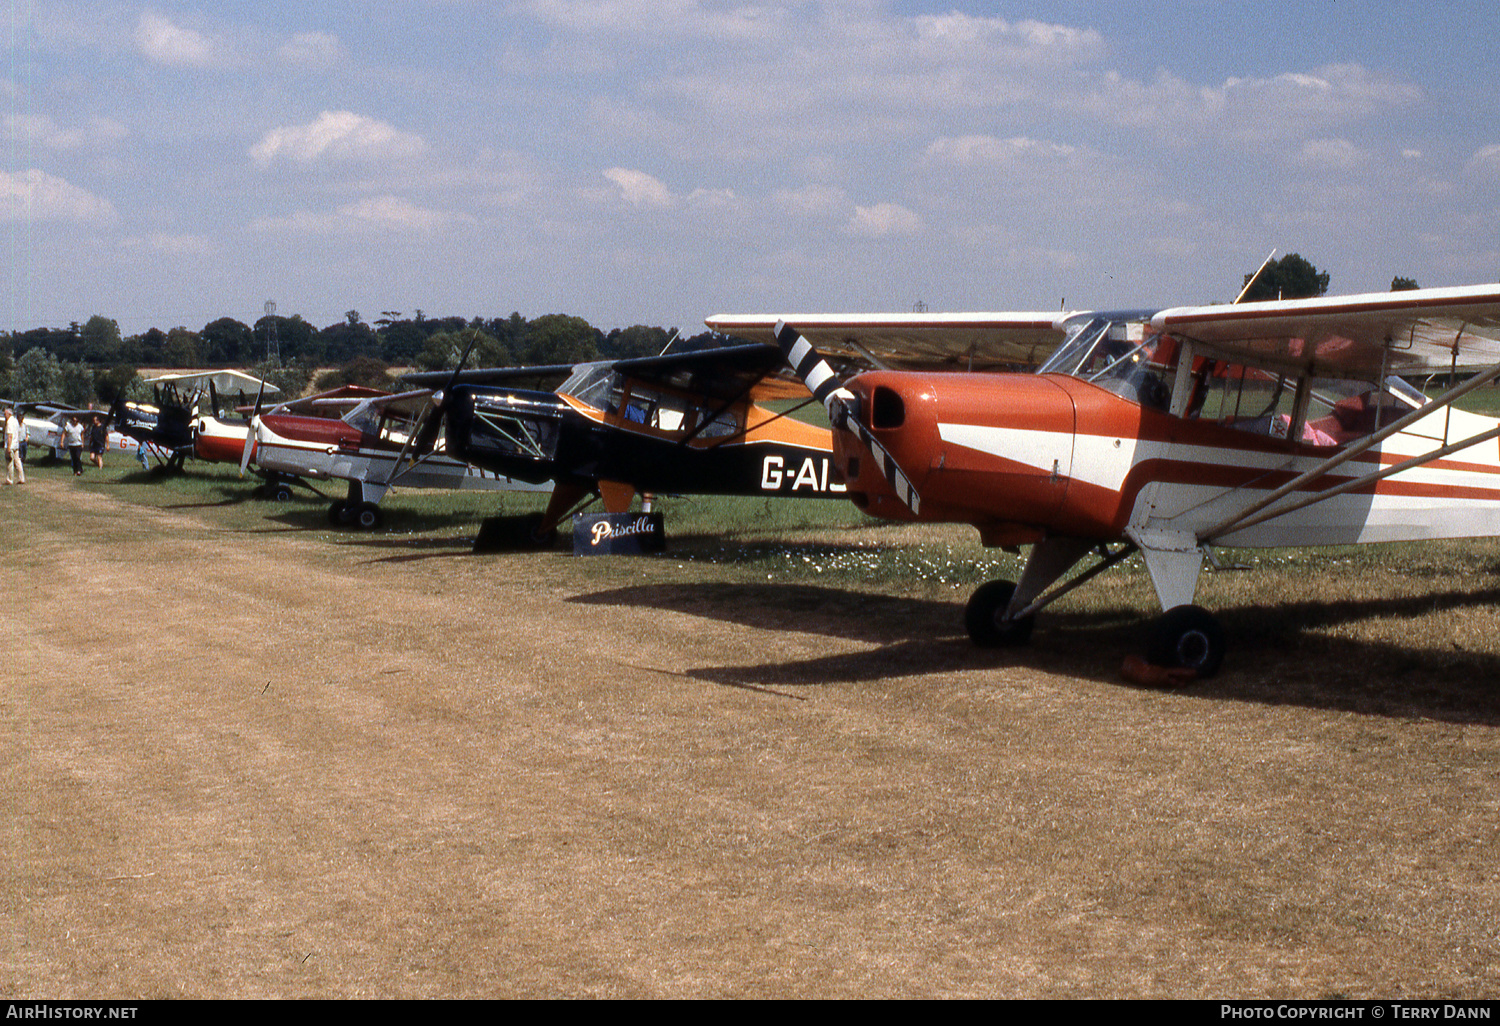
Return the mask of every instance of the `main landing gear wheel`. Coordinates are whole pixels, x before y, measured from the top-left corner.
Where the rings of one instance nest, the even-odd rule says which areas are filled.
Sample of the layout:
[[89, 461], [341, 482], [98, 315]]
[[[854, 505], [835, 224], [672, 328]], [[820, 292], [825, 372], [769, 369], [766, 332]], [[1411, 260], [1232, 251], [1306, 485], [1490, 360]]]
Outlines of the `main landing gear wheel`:
[[336, 527], [345, 526], [349, 521], [348, 502], [341, 500], [333, 502], [329, 508], [328, 515], [329, 523]]
[[380, 526], [383, 518], [378, 506], [368, 502], [364, 502], [352, 507], [350, 521], [353, 525], [362, 530], [372, 530]]
[[991, 581], [977, 589], [971, 597], [965, 609], [965, 626], [974, 643], [982, 647], [1007, 647], [1025, 644], [1029, 640], [1034, 624], [1034, 615], [1008, 621], [1003, 618], [1016, 586], [1012, 581]]
[[1197, 605], [1181, 605], [1167, 611], [1152, 627], [1146, 660], [1158, 667], [1192, 669], [1200, 679], [1213, 676], [1220, 668], [1226, 649], [1222, 627], [1213, 615]]

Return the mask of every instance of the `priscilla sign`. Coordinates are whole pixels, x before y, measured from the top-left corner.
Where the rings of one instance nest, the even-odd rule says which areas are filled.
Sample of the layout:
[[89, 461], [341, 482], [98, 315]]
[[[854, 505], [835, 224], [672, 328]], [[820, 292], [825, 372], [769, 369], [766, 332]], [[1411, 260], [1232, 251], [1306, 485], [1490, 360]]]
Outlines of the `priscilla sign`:
[[665, 546], [663, 514], [656, 513], [595, 514], [577, 514], [573, 519], [573, 550], [575, 555], [618, 554], [636, 554], [660, 552]]

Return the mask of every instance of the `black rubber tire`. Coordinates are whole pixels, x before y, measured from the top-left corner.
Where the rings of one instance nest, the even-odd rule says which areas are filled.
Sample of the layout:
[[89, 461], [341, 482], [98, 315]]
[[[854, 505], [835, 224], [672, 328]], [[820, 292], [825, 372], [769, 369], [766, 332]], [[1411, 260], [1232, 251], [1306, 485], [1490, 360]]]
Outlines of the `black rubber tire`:
[[1017, 586], [1011, 581], [1000, 580], [986, 583], [974, 592], [965, 608], [965, 627], [972, 641], [980, 647], [992, 648], [1022, 645], [1029, 640], [1034, 624], [1034, 615], [1007, 622], [1001, 619]]
[[349, 523], [348, 504], [345, 500], [336, 500], [329, 506], [328, 518], [331, 525], [337, 527], [345, 526]]
[[367, 502], [363, 502], [354, 507], [349, 521], [360, 530], [373, 530], [378, 528], [384, 519], [378, 505]]
[[1201, 680], [1211, 677], [1219, 670], [1226, 652], [1225, 636], [1221, 625], [1212, 614], [1197, 605], [1181, 605], [1167, 611], [1153, 624], [1146, 657], [1148, 662], [1161, 667], [1193, 669]]

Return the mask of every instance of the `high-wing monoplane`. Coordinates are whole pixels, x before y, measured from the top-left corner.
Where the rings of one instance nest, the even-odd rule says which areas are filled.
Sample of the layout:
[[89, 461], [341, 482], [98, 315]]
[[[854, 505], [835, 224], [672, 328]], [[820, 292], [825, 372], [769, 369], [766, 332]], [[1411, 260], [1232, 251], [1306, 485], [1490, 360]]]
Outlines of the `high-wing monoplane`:
[[[968, 632], [979, 645], [1011, 645], [1028, 640], [1038, 610], [1136, 551], [1141, 553], [1164, 614], [1151, 630], [1149, 661], [1207, 676], [1217, 671], [1225, 651], [1224, 632], [1214, 616], [1193, 603], [1205, 555], [1215, 546], [1272, 547], [1500, 535], [1500, 421], [1459, 410], [1454, 400], [1500, 377], [1500, 285], [1126, 312], [914, 315], [723, 315], [706, 319], [717, 332], [775, 342], [830, 412], [836, 460], [852, 501], [873, 515], [896, 520], [972, 523], [986, 546], [1032, 546], [1018, 582], [994, 581], [977, 589], [964, 612]], [[910, 344], [958, 372], [875, 370], [841, 380], [819, 353], [849, 347], [873, 353]], [[968, 373], [968, 366], [998, 365], [1021, 352], [1048, 357], [1035, 374]], [[1409, 382], [1473, 373], [1432, 400]], [[1058, 582], [1091, 553], [1096, 561], [1064, 584]]]
[[[825, 498], [842, 494], [843, 486], [831, 472], [831, 438], [829, 430], [768, 409], [755, 401], [757, 386], [781, 365], [781, 355], [770, 346], [756, 344], [650, 357], [558, 366], [427, 373], [406, 376], [406, 382], [439, 388], [419, 436], [419, 451], [443, 431], [448, 455], [513, 479], [555, 485], [547, 510], [532, 528], [533, 539], [543, 542], [574, 509], [601, 496], [609, 512], [628, 510], [636, 494], [750, 495]], [[554, 391], [523, 389], [508, 384], [547, 373], [566, 377]]]
[[416, 421], [429, 404], [430, 389], [397, 394], [379, 393], [324, 396], [252, 415], [252, 435], [241, 439], [242, 468], [252, 457], [263, 471], [323, 480], [336, 479], [348, 481], [348, 497], [330, 505], [330, 523], [372, 529], [381, 523], [379, 503], [392, 487], [461, 490], [544, 490], [549, 486], [517, 481], [448, 457], [440, 447], [417, 453], [413, 448]]
[[[22, 421], [28, 446], [39, 446], [51, 449], [54, 456], [61, 455], [64, 426], [70, 418], [76, 416], [86, 426], [94, 417], [103, 417], [112, 424], [112, 413], [106, 410], [75, 408], [59, 402], [40, 401], [16, 403], [15, 408]], [[136, 439], [111, 426], [107, 434], [107, 450], [134, 452], [139, 444]], [[161, 460], [167, 459], [170, 453], [149, 445], [147, 451]]]

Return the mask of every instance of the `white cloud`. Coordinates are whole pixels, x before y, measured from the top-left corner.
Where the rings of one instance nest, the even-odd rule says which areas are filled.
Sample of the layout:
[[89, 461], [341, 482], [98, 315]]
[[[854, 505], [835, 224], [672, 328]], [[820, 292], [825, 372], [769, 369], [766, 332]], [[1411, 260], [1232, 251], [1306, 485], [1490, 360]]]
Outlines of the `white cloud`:
[[472, 219], [420, 206], [405, 198], [387, 194], [362, 198], [341, 205], [331, 212], [321, 214], [308, 211], [300, 211], [286, 217], [259, 219], [251, 225], [252, 229], [264, 233], [292, 233], [321, 235], [357, 232], [431, 233], [459, 221], [467, 221]]
[[671, 192], [663, 182], [644, 172], [615, 166], [602, 172], [603, 176], [615, 185], [621, 197], [632, 206], [662, 208], [672, 206], [674, 199]]
[[1469, 163], [1469, 170], [1492, 176], [1500, 176], [1500, 144], [1486, 146], [1475, 152]]
[[1298, 163], [1311, 168], [1340, 171], [1351, 169], [1365, 162], [1368, 155], [1348, 140], [1340, 139], [1311, 139], [1303, 143], [1297, 155]]
[[920, 217], [909, 209], [895, 203], [881, 203], [869, 207], [856, 206], [854, 214], [845, 228], [849, 234], [870, 238], [918, 234], [923, 227]]
[[127, 250], [145, 249], [158, 253], [171, 256], [204, 256], [212, 253], [212, 245], [205, 236], [185, 234], [153, 233], [145, 236], [135, 236], [124, 239], [121, 244]]
[[252, 158], [263, 167], [280, 158], [299, 163], [310, 163], [325, 159], [371, 161], [407, 159], [422, 154], [427, 146], [420, 136], [403, 132], [384, 122], [346, 111], [326, 111], [310, 124], [271, 129], [249, 152]]
[[1038, 161], [1053, 162], [1070, 158], [1077, 150], [1073, 146], [1020, 137], [1001, 139], [985, 135], [968, 135], [959, 137], [941, 137], [926, 147], [925, 156], [930, 160], [966, 167], [978, 166], [991, 168]]
[[38, 169], [17, 173], [0, 172], [0, 222], [31, 222], [62, 221], [82, 223], [113, 223], [117, 218], [116, 210], [109, 201]]
[[103, 118], [92, 118], [85, 126], [64, 128], [47, 116], [31, 114], [9, 114], [0, 119], [4, 134], [10, 141], [38, 145], [57, 151], [69, 151], [116, 142], [128, 135], [128, 130], [118, 122]]
[[283, 62], [296, 67], [311, 68], [322, 68], [334, 66], [347, 55], [337, 35], [320, 32], [307, 32], [295, 35], [278, 49], [278, 56]]
[[180, 27], [161, 14], [148, 10], [141, 14], [134, 33], [134, 40], [143, 54], [155, 62], [169, 66], [206, 68], [215, 64], [219, 49], [207, 37], [192, 29]]

